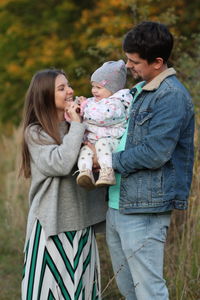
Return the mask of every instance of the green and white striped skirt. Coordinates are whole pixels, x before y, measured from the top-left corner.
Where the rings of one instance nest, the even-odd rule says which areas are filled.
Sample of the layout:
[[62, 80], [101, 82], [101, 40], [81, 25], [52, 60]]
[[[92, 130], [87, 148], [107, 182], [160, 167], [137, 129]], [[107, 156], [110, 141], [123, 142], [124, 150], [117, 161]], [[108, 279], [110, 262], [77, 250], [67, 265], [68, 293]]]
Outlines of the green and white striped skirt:
[[23, 275], [22, 286], [22, 300], [64, 300], [100, 300], [100, 271], [99, 256], [94, 232], [92, 227], [77, 231], [72, 231], [61, 233], [55, 236], [51, 236], [46, 241], [44, 231], [39, 222], [40, 221], [36, 221], [26, 248], [25, 255]]

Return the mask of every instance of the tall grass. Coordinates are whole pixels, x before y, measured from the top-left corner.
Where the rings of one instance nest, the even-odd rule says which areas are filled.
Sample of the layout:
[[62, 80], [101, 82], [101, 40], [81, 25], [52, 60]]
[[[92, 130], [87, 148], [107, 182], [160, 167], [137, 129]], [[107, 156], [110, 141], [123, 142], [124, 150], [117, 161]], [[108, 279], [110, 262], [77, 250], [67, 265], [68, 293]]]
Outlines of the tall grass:
[[8, 138], [1, 136], [0, 139], [0, 300], [12, 300], [20, 299], [20, 284], [22, 271], [23, 261], [22, 251], [23, 247], [25, 231], [25, 226], [27, 214], [27, 197], [28, 183], [25, 181], [17, 179], [18, 175], [17, 173], [19, 162], [18, 155], [19, 157], [20, 134], [20, 130], [14, 130], [12, 137]]
[[176, 300], [200, 300], [200, 154], [200, 119], [197, 113], [195, 136], [195, 160], [193, 172], [193, 178], [192, 187], [188, 210], [184, 212], [179, 211], [175, 211], [173, 216], [168, 238], [166, 250], [166, 265], [165, 269], [171, 296], [171, 299]]
[[[1, 136], [0, 151], [0, 250], [0, 300], [12, 300], [20, 299], [20, 290], [21, 276], [23, 261], [23, 256], [22, 252], [25, 234], [25, 230], [28, 207], [27, 192], [29, 183], [24, 180], [17, 179], [17, 171], [19, 163], [20, 129], [15, 129], [11, 137], [5, 137]], [[200, 163], [199, 159], [200, 139], [200, 121], [198, 118], [195, 136], [195, 141], [196, 151], [192, 189], [189, 203], [189, 209], [185, 212], [181, 212], [177, 211], [173, 213], [172, 222], [169, 232], [166, 248], [165, 259], [165, 275], [169, 289], [171, 300], [200, 300], [200, 198]], [[102, 272], [102, 277], [103, 299], [108, 300], [116, 300], [123, 299], [118, 292], [113, 275], [110, 259], [104, 236], [98, 236], [98, 242], [100, 251]]]

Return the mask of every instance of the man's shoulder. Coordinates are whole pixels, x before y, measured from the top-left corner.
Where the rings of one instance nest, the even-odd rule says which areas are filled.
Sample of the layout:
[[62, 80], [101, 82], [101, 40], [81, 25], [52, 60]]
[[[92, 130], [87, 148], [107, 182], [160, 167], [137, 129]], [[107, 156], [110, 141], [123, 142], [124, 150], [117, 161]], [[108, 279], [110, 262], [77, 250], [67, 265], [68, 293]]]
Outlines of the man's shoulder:
[[190, 100], [191, 96], [189, 92], [182, 82], [176, 77], [178, 76], [171, 76], [167, 78], [162, 82], [162, 83], [158, 91], [159, 93], [159, 91], [163, 93], [168, 93], [180, 95], [180, 96], [185, 98]]

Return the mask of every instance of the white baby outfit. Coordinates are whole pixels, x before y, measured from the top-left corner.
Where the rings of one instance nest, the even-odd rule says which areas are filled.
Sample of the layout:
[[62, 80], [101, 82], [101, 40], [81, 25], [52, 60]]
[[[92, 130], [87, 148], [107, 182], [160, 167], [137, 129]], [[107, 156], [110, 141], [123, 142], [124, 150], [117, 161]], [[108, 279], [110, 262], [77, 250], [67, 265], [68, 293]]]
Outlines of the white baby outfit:
[[86, 125], [85, 139], [96, 146], [95, 147], [98, 162], [100, 167], [98, 179], [96, 182], [92, 172], [94, 152], [85, 144], [80, 151], [78, 162], [79, 174], [76, 180], [77, 184], [85, 188], [90, 189], [96, 187], [114, 185], [116, 184], [115, 175], [112, 166], [112, 153], [118, 145], [127, 125], [127, 121], [129, 114], [130, 105], [132, 100], [132, 96], [129, 90], [124, 88], [126, 81], [127, 70], [123, 60], [116, 61], [112, 61], [106, 62], [91, 75], [91, 82], [97, 83], [104, 88], [111, 92], [111, 96], [106, 98], [96, 101], [94, 97], [86, 99], [86, 102], [81, 104], [81, 113], [83, 116], [83, 121]]
[[[126, 127], [129, 114], [130, 105], [132, 100], [132, 96], [129, 89], [123, 89], [118, 91], [109, 97], [108, 98], [104, 98], [97, 102], [94, 97], [87, 99], [84, 106], [83, 115], [83, 121], [86, 125], [86, 130], [85, 139], [95, 145], [98, 161], [101, 168], [106, 167], [112, 167], [112, 153], [116, 148], [124, 132]], [[78, 162], [78, 167], [80, 171], [87, 169], [92, 171], [92, 161], [93, 153], [91, 149], [86, 145], [81, 148], [79, 157]]]

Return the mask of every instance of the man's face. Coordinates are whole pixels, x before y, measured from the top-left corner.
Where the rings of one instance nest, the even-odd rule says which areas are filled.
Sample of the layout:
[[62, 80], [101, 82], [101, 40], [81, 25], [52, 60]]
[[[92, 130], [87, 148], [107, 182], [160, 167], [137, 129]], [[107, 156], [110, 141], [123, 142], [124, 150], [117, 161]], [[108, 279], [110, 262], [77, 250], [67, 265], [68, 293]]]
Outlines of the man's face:
[[157, 75], [155, 71], [155, 63], [157, 62], [149, 64], [147, 60], [142, 59], [138, 54], [139, 53], [125, 53], [127, 57], [127, 61], [126, 65], [127, 69], [129, 69], [134, 79], [141, 79], [147, 81], [145, 82], [149, 82]]

